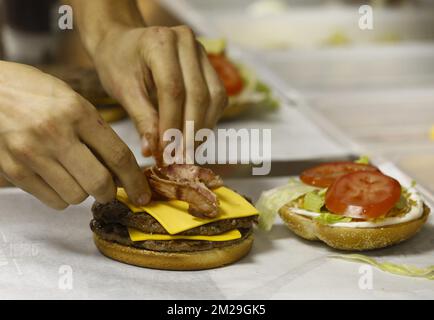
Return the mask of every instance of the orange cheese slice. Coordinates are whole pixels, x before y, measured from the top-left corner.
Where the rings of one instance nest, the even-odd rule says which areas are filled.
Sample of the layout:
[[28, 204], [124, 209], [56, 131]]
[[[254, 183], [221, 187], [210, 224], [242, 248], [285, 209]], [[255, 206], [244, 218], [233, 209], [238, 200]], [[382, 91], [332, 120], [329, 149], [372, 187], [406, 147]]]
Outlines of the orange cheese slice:
[[126, 205], [134, 213], [146, 212], [156, 219], [164, 228], [169, 234], [173, 235], [211, 222], [228, 219], [241, 218], [256, 215], [258, 214], [258, 210], [243, 197], [231, 189], [224, 187], [220, 187], [212, 191], [217, 195], [220, 202], [219, 208], [219, 212], [216, 218], [206, 219], [196, 217], [188, 213], [188, 203], [179, 200], [159, 201], [153, 201], [145, 206], [137, 207], [130, 202], [123, 188], [118, 188], [117, 193], [117, 199]]
[[128, 228], [130, 239], [135, 242], [139, 241], [154, 240], [191, 240], [214, 241], [228, 241], [237, 239], [241, 238], [241, 234], [238, 229], [231, 230], [227, 232], [221, 234], [209, 236], [205, 235], [177, 235], [155, 234], [147, 234], [133, 228]]

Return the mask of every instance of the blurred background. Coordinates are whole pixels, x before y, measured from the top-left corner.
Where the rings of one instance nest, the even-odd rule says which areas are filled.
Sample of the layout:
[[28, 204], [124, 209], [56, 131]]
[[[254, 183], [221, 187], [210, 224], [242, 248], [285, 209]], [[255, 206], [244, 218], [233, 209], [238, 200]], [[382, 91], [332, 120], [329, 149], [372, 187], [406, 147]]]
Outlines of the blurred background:
[[[212, 38], [223, 38], [227, 40], [229, 54], [235, 59], [249, 65], [281, 98], [283, 109], [293, 111], [279, 111], [278, 116], [281, 122], [272, 117], [264, 117], [253, 122], [243, 122], [242, 116], [229, 125], [241, 127], [251, 125], [275, 128], [279, 136], [274, 149], [279, 158], [304, 158], [362, 152], [391, 160], [434, 194], [434, 1], [422, 0], [374, 0], [370, 1], [288, 0], [138, 0], [139, 7], [149, 25], [189, 25], [200, 35]], [[75, 31], [59, 31], [55, 26], [58, 13], [51, 9], [57, 1], [3, 0], [0, 4], [2, 27], [2, 58], [44, 66], [51, 65], [50, 70], [90, 96], [104, 96], [102, 88], [98, 86], [98, 78], [92, 71], [91, 63], [82, 49]], [[359, 7], [368, 4], [373, 7], [373, 30], [360, 30], [359, 23], [361, 15]], [[17, 11], [15, 4], [20, 1], [26, 2], [33, 8], [31, 12]], [[106, 100], [106, 106], [114, 103]], [[287, 148], [287, 153], [278, 153]], [[284, 129], [289, 130], [286, 138]]]

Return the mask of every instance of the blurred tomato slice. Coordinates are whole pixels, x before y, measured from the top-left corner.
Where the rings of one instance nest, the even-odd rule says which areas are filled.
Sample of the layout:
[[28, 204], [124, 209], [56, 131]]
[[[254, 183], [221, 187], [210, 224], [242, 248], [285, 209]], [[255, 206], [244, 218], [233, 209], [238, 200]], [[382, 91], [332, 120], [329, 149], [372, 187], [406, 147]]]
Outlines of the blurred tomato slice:
[[222, 54], [208, 54], [208, 58], [222, 81], [229, 97], [237, 94], [241, 92], [243, 88], [243, 80], [240, 73], [235, 65], [230, 61]]

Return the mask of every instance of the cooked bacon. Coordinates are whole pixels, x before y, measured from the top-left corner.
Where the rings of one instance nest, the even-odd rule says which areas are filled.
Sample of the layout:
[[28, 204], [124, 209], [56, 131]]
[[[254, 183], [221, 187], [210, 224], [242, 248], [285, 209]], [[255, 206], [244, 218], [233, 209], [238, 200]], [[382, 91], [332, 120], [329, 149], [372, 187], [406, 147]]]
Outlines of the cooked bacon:
[[195, 216], [203, 218], [214, 218], [218, 213], [218, 207], [219, 203], [217, 197], [209, 188], [215, 188], [223, 185], [223, 181], [210, 170], [191, 165], [175, 164], [170, 166], [148, 168], [145, 172], [147, 176], [153, 192], [168, 199], [177, 199], [189, 203], [189, 213]]
[[223, 181], [219, 176], [214, 174], [212, 170], [193, 165], [183, 164], [176, 164], [163, 167], [159, 169], [162, 174], [171, 180], [178, 181], [188, 181], [193, 182], [199, 181], [205, 184], [209, 188], [213, 189], [219, 187], [223, 185]]

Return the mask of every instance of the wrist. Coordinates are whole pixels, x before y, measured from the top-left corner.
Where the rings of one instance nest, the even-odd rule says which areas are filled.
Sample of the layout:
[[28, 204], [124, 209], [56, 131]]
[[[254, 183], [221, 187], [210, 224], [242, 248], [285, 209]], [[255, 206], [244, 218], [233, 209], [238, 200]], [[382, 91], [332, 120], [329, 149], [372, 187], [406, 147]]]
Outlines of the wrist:
[[[145, 27], [145, 23], [137, 9], [135, 7], [131, 7], [131, 1], [105, 0], [94, 0], [91, 2], [86, 2], [86, 6], [77, 6], [80, 15], [77, 15], [77, 23], [82, 41], [86, 49], [92, 58], [97, 52], [99, 46], [107, 37], [111, 37], [112, 34], [123, 32], [133, 29]], [[100, 11], [100, 16], [97, 20], [91, 12]]]
[[115, 35], [126, 31], [131, 28], [123, 25], [115, 24], [111, 24], [102, 28], [96, 32], [81, 32], [82, 36], [81, 35], [82, 41], [87, 51], [93, 60], [97, 53], [102, 43], [104, 43], [107, 39], [111, 38]]

